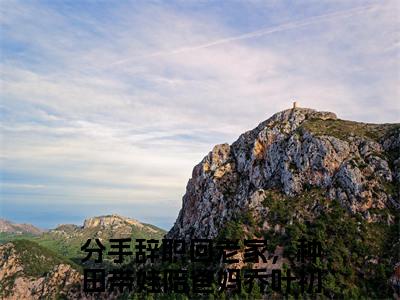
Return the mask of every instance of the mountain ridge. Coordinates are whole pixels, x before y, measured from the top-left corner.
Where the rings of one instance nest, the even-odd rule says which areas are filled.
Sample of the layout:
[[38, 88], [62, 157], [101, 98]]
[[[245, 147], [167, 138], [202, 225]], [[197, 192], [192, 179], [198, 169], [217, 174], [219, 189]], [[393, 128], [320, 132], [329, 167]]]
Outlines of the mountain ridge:
[[[183, 197], [182, 208], [173, 227], [168, 233], [169, 237], [190, 237], [195, 230], [197, 235], [204, 237], [216, 237], [219, 229], [232, 215], [231, 205], [243, 208], [255, 207], [262, 208], [256, 191], [260, 190], [277, 189], [288, 196], [299, 195], [307, 186], [326, 189], [330, 199], [339, 199], [344, 207], [354, 213], [362, 212], [368, 220], [372, 220], [370, 208], [382, 208], [391, 203], [396, 207], [400, 204], [398, 200], [398, 190], [388, 194], [386, 188], [391, 188], [400, 181], [398, 156], [390, 159], [385, 156], [395, 155], [400, 146], [400, 124], [371, 124], [340, 120], [333, 112], [322, 112], [306, 108], [295, 108], [278, 112], [255, 128], [244, 133], [233, 143], [216, 145], [213, 149], [193, 170], [192, 176], [187, 185], [186, 193]], [[212, 216], [219, 216], [218, 221]]]
[[70, 259], [77, 260], [81, 253], [80, 247], [89, 239], [98, 238], [107, 245], [109, 239], [116, 238], [152, 238], [161, 239], [167, 231], [150, 224], [142, 223], [135, 219], [114, 214], [105, 215], [89, 217], [84, 220], [82, 225], [68, 224], [61, 224], [54, 228], [37, 235], [1, 234], [0, 239], [3, 243], [11, 240], [25, 238], [37, 242], [39, 245], [44, 246]]
[[0, 218], [0, 233], [6, 233], [23, 234], [27, 234], [38, 235], [46, 231], [46, 230], [42, 229], [31, 224], [25, 223], [19, 224], [3, 218]]

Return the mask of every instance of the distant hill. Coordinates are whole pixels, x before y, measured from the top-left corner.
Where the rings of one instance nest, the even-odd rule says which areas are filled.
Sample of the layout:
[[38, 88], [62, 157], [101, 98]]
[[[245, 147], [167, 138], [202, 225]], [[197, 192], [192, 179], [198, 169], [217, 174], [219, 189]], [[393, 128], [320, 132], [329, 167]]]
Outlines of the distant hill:
[[46, 230], [41, 229], [30, 224], [20, 224], [14, 223], [5, 219], [0, 219], [0, 233], [17, 234], [25, 234], [38, 235], [44, 232]]
[[[123, 238], [130, 237], [134, 239], [142, 238], [147, 239], [162, 239], [166, 231], [150, 224], [142, 223], [134, 219], [113, 214], [102, 216], [92, 217], [85, 220], [83, 226], [79, 226], [72, 224], [63, 224], [58, 226], [54, 229], [44, 232], [39, 235], [23, 235], [23, 238], [34, 241], [43, 246], [54, 251], [63, 256], [72, 259], [78, 263], [82, 255], [81, 247], [89, 239], [99, 238], [107, 248], [108, 240], [114, 238]], [[4, 242], [21, 238], [18, 234], [0, 235], [0, 240]]]

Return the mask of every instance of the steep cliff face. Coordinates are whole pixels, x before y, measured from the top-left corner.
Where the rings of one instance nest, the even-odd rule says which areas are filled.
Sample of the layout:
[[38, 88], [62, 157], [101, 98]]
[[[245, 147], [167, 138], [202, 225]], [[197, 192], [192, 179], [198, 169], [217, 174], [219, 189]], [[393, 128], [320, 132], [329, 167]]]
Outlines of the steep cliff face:
[[193, 169], [192, 177], [188, 182], [181, 210], [175, 223], [167, 236], [171, 238], [185, 238], [198, 237], [215, 238], [228, 221], [241, 212], [250, 210], [259, 218], [265, 217], [269, 209], [262, 204], [268, 191], [276, 191], [288, 197], [293, 197], [311, 189], [320, 189], [328, 199], [337, 199], [346, 210], [352, 214], [359, 214], [369, 222], [393, 222], [393, 216], [389, 214], [383, 215], [378, 211], [387, 207], [398, 210], [400, 206], [398, 186], [400, 182], [400, 124], [367, 124], [337, 119], [336, 114], [329, 112], [319, 112], [312, 109], [298, 108], [279, 112], [260, 124], [254, 129], [243, 134], [231, 145], [226, 144], [218, 145]]

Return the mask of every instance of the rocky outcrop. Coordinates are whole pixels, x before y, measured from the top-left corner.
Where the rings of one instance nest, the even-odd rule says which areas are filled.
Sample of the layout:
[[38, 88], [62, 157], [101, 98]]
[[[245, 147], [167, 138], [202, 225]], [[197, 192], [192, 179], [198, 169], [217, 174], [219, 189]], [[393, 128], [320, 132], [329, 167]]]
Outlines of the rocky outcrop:
[[254, 129], [243, 134], [231, 145], [226, 144], [216, 145], [210, 153], [193, 169], [192, 176], [188, 183], [178, 218], [167, 236], [171, 238], [216, 237], [221, 228], [239, 212], [250, 209], [262, 213], [262, 192], [268, 190], [277, 190], [288, 196], [300, 195], [306, 189], [315, 188], [322, 189], [328, 198], [339, 200], [342, 206], [353, 214], [360, 213], [371, 223], [380, 218], [371, 211], [391, 206], [398, 209], [400, 205], [398, 189], [400, 178], [400, 124], [386, 124], [378, 125], [339, 120], [334, 113], [316, 111], [312, 109], [296, 108], [280, 112], [260, 124]]
[[43, 236], [45, 238], [50, 238], [68, 240], [69, 242], [74, 241], [78, 241], [82, 244], [89, 238], [99, 238], [104, 241], [105, 241], [111, 238], [121, 238], [139, 235], [138, 237], [146, 236], [153, 237], [160, 237], [164, 235], [164, 231], [161, 229], [151, 225], [142, 223], [136, 220], [114, 214], [111, 215], [92, 217], [85, 220], [83, 226], [79, 226], [71, 224], [63, 224], [50, 231]]
[[111, 214], [113, 215], [109, 215], [89, 218], [84, 221], [83, 229], [87, 229], [97, 227], [99, 226], [104, 228], [109, 227], [120, 227], [127, 226], [131, 228], [131, 226], [135, 226], [139, 229], [145, 229], [150, 232], [158, 232], [153, 228], [145, 225], [134, 219], [120, 216], [116, 214]]
[[0, 293], [2, 299], [54, 299], [62, 295], [77, 299], [83, 299], [86, 297], [82, 294], [81, 287], [82, 277], [80, 273], [67, 264], [58, 264], [49, 272], [41, 276], [32, 276], [27, 274], [25, 265], [13, 243], [8, 243], [0, 246], [0, 278], [1, 286]]
[[67, 265], [57, 265], [50, 273], [43, 277], [36, 278], [20, 276], [16, 278], [10, 296], [5, 297], [4, 299], [50, 299], [58, 297], [56, 296], [68, 295], [75, 299], [82, 298], [81, 295], [78, 295], [79, 291], [76, 286], [80, 287], [81, 281], [81, 277], [78, 272]]
[[[28, 243], [27, 247], [20, 247], [24, 242], [17, 243], [11, 242], [0, 246], [0, 298], [6, 300], [29, 299], [82, 299], [86, 300], [103, 299], [118, 299], [120, 293], [116, 290], [111, 293], [104, 292], [100, 293], [85, 293], [83, 289], [83, 275], [73, 266], [67, 262], [62, 262], [58, 259], [54, 258], [52, 254], [39, 246], [32, 244], [32, 242]], [[50, 267], [44, 272], [38, 272], [39, 269], [43, 270], [42, 266], [50, 263]], [[29, 247], [33, 246], [33, 252]]]

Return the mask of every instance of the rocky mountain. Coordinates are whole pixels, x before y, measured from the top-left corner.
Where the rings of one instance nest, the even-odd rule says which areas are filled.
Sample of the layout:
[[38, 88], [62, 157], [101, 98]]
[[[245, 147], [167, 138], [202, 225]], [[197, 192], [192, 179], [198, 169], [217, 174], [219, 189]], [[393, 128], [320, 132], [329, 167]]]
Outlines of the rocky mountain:
[[49, 230], [38, 235], [13, 233], [0, 233], [0, 243], [4, 243], [21, 238], [31, 240], [65, 257], [73, 260], [79, 262], [82, 253], [80, 249], [83, 244], [89, 239], [99, 238], [107, 248], [108, 240], [114, 238], [123, 238], [130, 237], [133, 239], [141, 238], [148, 239], [162, 239], [166, 232], [162, 229], [150, 224], [142, 223], [134, 219], [113, 214], [102, 216], [92, 217], [85, 220], [82, 226], [71, 224], [63, 224], [58, 226], [54, 229]]
[[38, 235], [44, 232], [45, 231], [41, 229], [34, 226], [30, 224], [20, 224], [14, 223], [5, 219], [0, 219], [0, 233], [15, 234], [27, 234]]
[[399, 292], [400, 284], [390, 286], [393, 270], [399, 261], [400, 246], [399, 242], [400, 206], [399, 190], [400, 180], [400, 124], [368, 124], [338, 119], [334, 113], [304, 108], [294, 108], [277, 113], [254, 129], [244, 133], [232, 144], [216, 145], [208, 155], [193, 169], [192, 176], [187, 185], [180, 212], [172, 229], [167, 234], [167, 238], [236, 238], [263, 238], [269, 241], [270, 251], [279, 253], [279, 261], [286, 261], [293, 270], [299, 272], [298, 264], [292, 259], [298, 246], [295, 242], [301, 238], [316, 239], [322, 243], [326, 257], [321, 263], [327, 272], [324, 278], [324, 295], [329, 298], [383, 298], [392, 296], [393, 288]]
[[141, 238], [150, 239], [161, 239], [166, 232], [154, 225], [142, 223], [134, 219], [114, 214], [110, 215], [92, 217], [84, 220], [83, 226], [79, 226], [72, 224], [66, 224], [60, 225], [54, 229], [50, 230], [33, 239], [39, 244], [55, 251], [66, 257], [76, 260], [82, 256], [80, 248], [88, 239], [99, 238], [107, 247], [109, 239], [116, 238], [123, 238], [130, 237], [133, 239]]
[[216, 237], [221, 229], [237, 212], [250, 209], [262, 215], [268, 211], [261, 202], [269, 191], [275, 191], [289, 197], [299, 195], [313, 188], [322, 189], [328, 199], [337, 199], [346, 210], [353, 214], [359, 213], [369, 222], [379, 221], [393, 223], [393, 215], [388, 215], [383, 220], [378, 210], [391, 206], [398, 210], [400, 206], [398, 185], [400, 181], [400, 124], [367, 124], [337, 119], [336, 114], [329, 112], [319, 112], [312, 109], [298, 108], [279, 112], [253, 129], [243, 134], [231, 145], [226, 144], [216, 145], [213, 149], [193, 170], [192, 177], [188, 182], [181, 210], [175, 224], [168, 234], [169, 237], [192, 237], [193, 235], [211, 238]]

